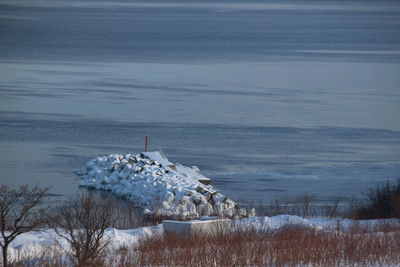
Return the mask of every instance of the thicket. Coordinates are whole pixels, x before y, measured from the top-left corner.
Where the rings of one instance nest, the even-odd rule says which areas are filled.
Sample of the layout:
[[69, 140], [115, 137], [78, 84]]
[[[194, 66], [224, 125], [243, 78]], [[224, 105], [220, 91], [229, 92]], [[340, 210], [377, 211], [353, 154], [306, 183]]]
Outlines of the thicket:
[[[124, 267], [153, 266], [184, 266], [188, 267], [209, 266], [359, 266], [398, 266], [400, 262], [400, 225], [396, 222], [373, 225], [361, 225], [356, 222], [347, 228], [330, 229], [322, 230], [315, 228], [306, 228], [293, 225], [289, 225], [278, 230], [237, 229], [229, 234], [221, 233], [210, 235], [190, 235], [184, 236], [173, 234], [156, 235], [140, 241], [139, 244], [123, 247], [115, 251], [108, 250], [97, 258], [96, 266], [103, 267], [119, 266]], [[50, 250], [47, 251], [32, 261], [30, 266], [67, 266], [63, 258]], [[18, 263], [23, 265], [27, 261], [22, 261]]]
[[[62, 260], [63, 264], [67, 261], [75, 266], [98, 266], [98, 259], [102, 258], [109, 242], [105, 237], [106, 228], [112, 227], [120, 229], [129, 229], [156, 224], [156, 220], [148, 216], [143, 216], [140, 211], [130, 202], [110, 195], [98, 194], [93, 191], [79, 192], [63, 202], [54, 202], [48, 194], [49, 188], [23, 186], [13, 189], [5, 185], [0, 185], [0, 245], [3, 252], [1, 256], [2, 266], [9, 266], [8, 249], [11, 242], [20, 235], [27, 232], [44, 229], [51, 229], [59, 236], [55, 240], [59, 246], [46, 249], [42, 258], [51, 259], [47, 264], [57, 259], [60, 254], [64, 255]], [[41, 266], [30, 262], [18, 263], [13, 259], [12, 265], [24, 266], [29, 265]], [[66, 252], [60, 242], [66, 242], [70, 249]], [[52, 205], [48, 205], [51, 200]], [[47, 254], [51, 252], [52, 256]]]
[[366, 197], [366, 201], [362, 201], [357, 205], [355, 207], [353, 217], [356, 219], [371, 219], [394, 218], [400, 218], [400, 178], [394, 185], [388, 182], [384, 185], [377, 186], [376, 188], [367, 190], [365, 193]]
[[124, 260], [126, 266], [297, 266], [301, 265], [320, 266], [348, 266], [357, 265], [364, 266], [381, 264], [390, 265], [400, 264], [400, 228], [398, 224], [392, 225], [381, 225], [374, 227], [363, 227], [356, 224], [348, 229], [340, 231], [325, 231], [300, 227], [295, 225], [289, 225], [279, 230], [259, 231], [255, 229], [245, 230], [238, 230], [228, 235], [218, 235], [186, 236], [172, 235], [156, 236], [140, 243], [135, 253], [121, 252], [122, 257], [130, 257], [135, 263], [130, 265], [128, 260]]

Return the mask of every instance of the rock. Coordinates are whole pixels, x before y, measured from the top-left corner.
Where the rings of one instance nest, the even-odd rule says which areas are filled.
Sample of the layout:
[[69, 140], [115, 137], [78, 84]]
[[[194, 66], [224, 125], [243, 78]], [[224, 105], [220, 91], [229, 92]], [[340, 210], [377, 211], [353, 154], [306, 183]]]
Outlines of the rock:
[[175, 171], [177, 171], [177, 169], [175, 165], [168, 165], [166, 166]]
[[134, 164], [137, 162], [136, 158], [132, 157], [129, 157], [128, 162], [133, 165]]

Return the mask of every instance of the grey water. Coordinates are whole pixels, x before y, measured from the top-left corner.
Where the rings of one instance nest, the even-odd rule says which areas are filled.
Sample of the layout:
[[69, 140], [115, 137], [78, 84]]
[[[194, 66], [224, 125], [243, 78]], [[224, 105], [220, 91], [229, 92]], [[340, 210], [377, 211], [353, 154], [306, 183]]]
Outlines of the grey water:
[[28, 183], [51, 186], [54, 194], [69, 195], [77, 191], [79, 179], [72, 174], [72, 169], [81, 168], [89, 158], [110, 153], [140, 153], [144, 148], [144, 136], [150, 136], [150, 149], [163, 151], [169, 159], [187, 165], [197, 165], [219, 190], [236, 200], [269, 202], [282, 195], [314, 194], [321, 203], [337, 197], [351, 197], [370, 187], [398, 179], [400, 174], [400, 4], [396, 1], [236, 1], [178, 1], [36, 0], [0, 0], [0, 183], [14, 186]]

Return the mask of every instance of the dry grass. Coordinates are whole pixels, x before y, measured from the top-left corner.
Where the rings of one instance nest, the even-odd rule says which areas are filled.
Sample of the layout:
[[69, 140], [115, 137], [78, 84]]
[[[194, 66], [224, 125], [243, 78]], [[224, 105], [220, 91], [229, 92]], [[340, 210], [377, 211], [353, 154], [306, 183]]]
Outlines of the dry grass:
[[170, 234], [162, 236], [155, 236], [141, 242], [137, 248], [124, 248], [113, 258], [114, 262], [105, 265], [130, 266], [260, 266], [296, 266], [300, 265], [321, 266], [366, 266], [370, 265], [379, 266], [393, 266], [400, 265], [400, 224], [383, 224], [367, 227], [356, 223], [345, 231], [324, 231], [316, 229], [308, 229], [295, 226], [288, 226], [277, 231], [262, 232], [254, 230], [236, 231], [230, 234], [181, 236]]
[[[147, 266], [193, 266], [197, 267], [206, 266], [400, 266], [400, 224], [397, 222], [366, 225], [355, 222], [344, 230], [344, 226], [336, 229], [326, 230], [313, 229], [290, 225], [275, 231], [271, 230], [262, 232], [254, 229], [236, 230], [229, 234], [218, 233], [214, 235], [193, 235], [183, 236], [172, 234], [158, 235], [141, 241], [138, 246], [120, 248], [118, 251], [108, 251], [96, 261], [96, 266], [120, 266], [124, 267]], [[64, 262], [59, 256], [43, 255], [27, 263], [21, 262], [17, 266], [65, 266]]]

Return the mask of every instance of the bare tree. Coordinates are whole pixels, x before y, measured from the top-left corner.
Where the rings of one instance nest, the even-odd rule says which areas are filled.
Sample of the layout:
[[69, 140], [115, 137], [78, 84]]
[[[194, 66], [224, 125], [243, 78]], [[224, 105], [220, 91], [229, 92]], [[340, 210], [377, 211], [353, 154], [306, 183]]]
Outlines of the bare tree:
[[50, 212], [48, 224], [56, 233], [60, 238], [66, 240], [71, 249], [72, 255], [78, 266], [96, 266], [96, 261], [108, 244], [109, 240], [105, 239], [105, 232], [112, 222], [112, 214], [113, 206], [111, 202], [106, 202], [87, 193], [78, 193], [69, 200], [63, 205], [56, 208]]
[[48, 194], [49, 188], [43, 188], [36, 186], [30, 188], [28, 185], [24, 185], [16, 189], [12, 189], [5, 185], [0, 185], [0, 228], [1, 232], [0, 245], [2, 249], [3, 263], [4, 267], [8, 265], [7, 251], [10, 243], [18, 236], [24, 233], [31, 231], [36, 228], [42, 223], [40, 207], [44, 202]]

